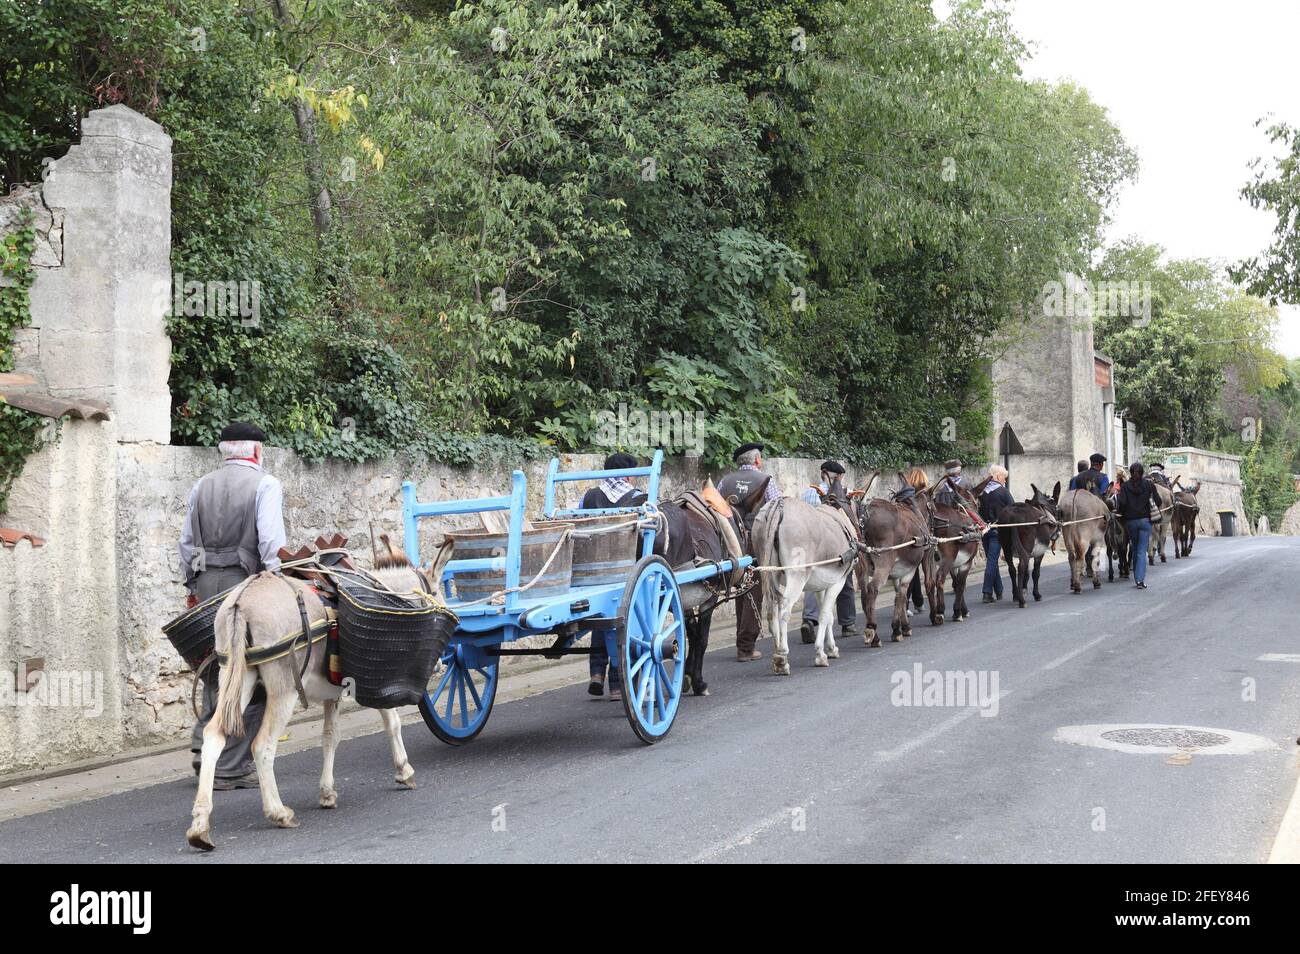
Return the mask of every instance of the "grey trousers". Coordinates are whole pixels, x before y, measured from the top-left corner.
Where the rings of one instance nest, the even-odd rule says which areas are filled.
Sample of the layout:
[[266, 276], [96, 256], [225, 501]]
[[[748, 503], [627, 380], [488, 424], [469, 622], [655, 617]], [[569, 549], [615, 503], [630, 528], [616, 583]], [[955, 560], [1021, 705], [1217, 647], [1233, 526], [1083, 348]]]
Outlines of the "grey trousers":
[[[229, 738], [218, 760], [215, 774], [217, 778], [226, 779], [238, 778], [254, 771], [252, 743], [261, 725], [266, 701], [264, 688], [259, 683], [244, 714], [245, 734], [238, 738]], [[240, 566], [225, 568], [213, 568], [198, 574], [195, 580], [196, 594], [201, 602], [241, 582], [247, 576]], [[202, 714], [192, 732], [191, 751], [196, 754], [201, 753], [204, 729], [215, 712], [218, 693], [218, 671], [215, 665], [208, 670], [202, 686]]]
[[[854, 591], [856, 577], [851, 575], [838, 595], [836, 602], [836, 611], [837, 621], [843, 631], [856, 632], [857, 612]], [[802, 619], [818, 622], [821, 593], [807, 592], [804, 597]]]

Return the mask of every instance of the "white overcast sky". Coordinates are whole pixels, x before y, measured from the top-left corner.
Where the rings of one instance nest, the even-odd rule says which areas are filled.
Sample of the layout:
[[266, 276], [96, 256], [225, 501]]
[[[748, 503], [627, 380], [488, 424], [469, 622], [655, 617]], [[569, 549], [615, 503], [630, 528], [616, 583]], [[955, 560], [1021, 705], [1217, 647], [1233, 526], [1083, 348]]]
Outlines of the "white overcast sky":
[[[1300, 0], [1015, 0], [1012, 7], [1015, 29], [1031, 46], [1033, 56], [1025, 68], [1031, 76], [1054, 81], [1069, 77], [1084, 86], [1109, 113], [1138, 154], [1141, 166], [1138, 180], [1121, 192], [1107, 240], [1135, 235], [1164, 247], [1170, 256], [1236, 261], [1267, 248], [1275, 219], [1269, 212], [1252, 210], [1238, 192], [1250, 176], [1249, 160], [1276, 153], [1254, 121], [1266, 115], [1300, 125]], [[1277, 347], [1287, 357], [1300, 357], [1300, 307], [1283, 305]], [[939, 0], [933, 8], [943, 17], [947, 4]]]

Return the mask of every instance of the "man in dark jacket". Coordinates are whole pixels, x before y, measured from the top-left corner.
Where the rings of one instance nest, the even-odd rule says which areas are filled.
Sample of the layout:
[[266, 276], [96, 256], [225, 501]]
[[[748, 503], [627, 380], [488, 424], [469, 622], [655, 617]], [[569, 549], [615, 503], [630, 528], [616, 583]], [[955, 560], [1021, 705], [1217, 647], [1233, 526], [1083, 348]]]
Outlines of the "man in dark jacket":
[[[648, 500], [648, 495], [625, 477], [612, 476], [603, 478], [597, 485], [586, 492], [581, 502], [581, 509], [594, 510], [640, 506]], [[606, 674], [608, 673], [609, 697], [614, 702], [622, 699], [620, 674], [616, 666], [612, 665], [603, 640], [593, 638], [589, 660], [589, 677], [588, 694], [598, 697], [605, 695]], [[607, 471], [632, 469], [638, 466], [636, 459], [628, 453], [617, 452], [606, 457], [602, 468]]]
[[[717, 483], [717, 491], [728, 501], [742, 499], [759, 486], [768, 475], [763, 471], [762, 444], [750, 443], [737, 448], [732, 457], [738, 468], [722, 477]], [[758, 660], [763, 656], [755, 647], [760, 634], [760, 621], [762, 610], [761, 587], [756, 586], [738, 600], [736, 635], [737, 660], [743, 662]], [[768, 482], [764, 495], [765, 502], [779, 498], [781, 494], [777, 482], [773, 479]], [[752, 528], [755, 514], [745, 514], [746, 529]]]
[[1079, 484], [1080, 476], [1089, 469], [1089, 462], [1084, 460], [1077, 461], [1077, 469], [1076, 476], [1071, 479], [1068, 486], [1068, 490], [1082, 489]]
[[[647, 494], [633, 485], [630, 481], [622, 477], [606, 477], [595, 487], [589, 489], [585, 494], [580, 505], [582, 509], [605, 509], [641, 506], [648, 498]], [[605, 458], [603, 470], [625, 470], [637, 467], [637, 461], [632, 455], [622, 452], [617, 452]]]
[[1133, 463], [1130, 467], [1130, 479], [1124, 481], [1118, 496], [1117, 507], [1120, 517], [1125, 521], [1133, 548], [1133, 575], [1138, 589], [1146, 589], [1145, 579], [1148, 545], [1152, 530], [1151, 511], [1157, 504], [1155, 485], [1144, 476], [1144, 466], [1140, 463]]
[[1105, 494], [1110, 482], [1105, 472], [1106, 457], [1099, 453], [1095, 453], [1090, 456], [1090, 465], [1088, 469], [1079, 473], [1070, 481], [1070, 489], [1090, 489], [1094, 493], [1100, 496]]
[[[980, 518], [991, 525], [997, 522], [1003, 509], [1015, 503], [1006, 486], [1008, 472], [1003, 466], [994, 464], [989, 470], [990, 478], [981, 494], [979, 505]], [[984, 603], [991, 603], [1002, 598], [1003, 588], [999, 563], [1000, 543], [996, 529], [989, 529], [983, 536], [982, 541], [986, 558], [986, 566], [982, 590]]]

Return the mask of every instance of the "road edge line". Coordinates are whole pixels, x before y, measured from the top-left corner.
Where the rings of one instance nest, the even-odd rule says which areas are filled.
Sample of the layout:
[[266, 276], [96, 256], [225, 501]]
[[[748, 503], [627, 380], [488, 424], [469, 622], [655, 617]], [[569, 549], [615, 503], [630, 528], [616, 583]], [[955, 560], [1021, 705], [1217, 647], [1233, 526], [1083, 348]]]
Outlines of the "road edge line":
[[1267, 861], [1268, 864], [1300, 864], [1300, 779], [1298, 777], [1295, 788], [1275, 839]]

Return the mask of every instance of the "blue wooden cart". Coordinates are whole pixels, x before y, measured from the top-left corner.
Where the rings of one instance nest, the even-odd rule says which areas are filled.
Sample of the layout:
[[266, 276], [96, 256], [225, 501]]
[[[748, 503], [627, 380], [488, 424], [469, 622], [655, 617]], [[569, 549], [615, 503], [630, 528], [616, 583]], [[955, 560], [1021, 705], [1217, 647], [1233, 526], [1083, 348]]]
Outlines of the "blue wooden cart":
[[[418, 502], [413, 482], [403, 483], [404, 540], [406, 555], [419, 566], [418, 523], [421, 518], [507, 510], [509, 523], [505, 553], [491, 558], [451, 560], [444, 568], [442, 582], [447, 605], [459, 616], [459, 626], [419, 707], [429, 729], [444, 742], [458, 746], [474, 739], [486, 725], [496, 697], [500, 657], [507, 655], [571, 655], [591, 652], [571, 645], [586, 633], [604, 641], [611, 661], [622, 674], [624, 710], [637, 737], [652, 744], [668, 734], [680, 706], [686, 651], [685, 624], [678, 586], [734, 570], [732, 560], [674, 572], [667, 562], [653, 553], [662, 451], [658, 451], [649, 466], [615, 470], [560, 472], [558, 459], [551, 460], [546, 479], [544, 514], [547, 519], [622, 514], [643, 521], [641, 556], [623, 581], [610, 585], [570, 587], [563, 595], [533, 596], [521, 588], [521, 558], [527, 485], [524, 473], [515, 470], [509, 496], [430, 502]], [[593, 510], [556, 509], [556, 486], [563, 482], [600, 480], [606, 477], [648, 478], [648, 501], [640, 507]], [[450, 584], [457, 574], [487, 571], [505, 572], [504, 597], [496, 601], [469, 602], [452, 599]], [[555, 635], [554, 644], [544, 649], [506, 648], [522, 636]], [[741, 567], [753, 558], [742, 557]]]

